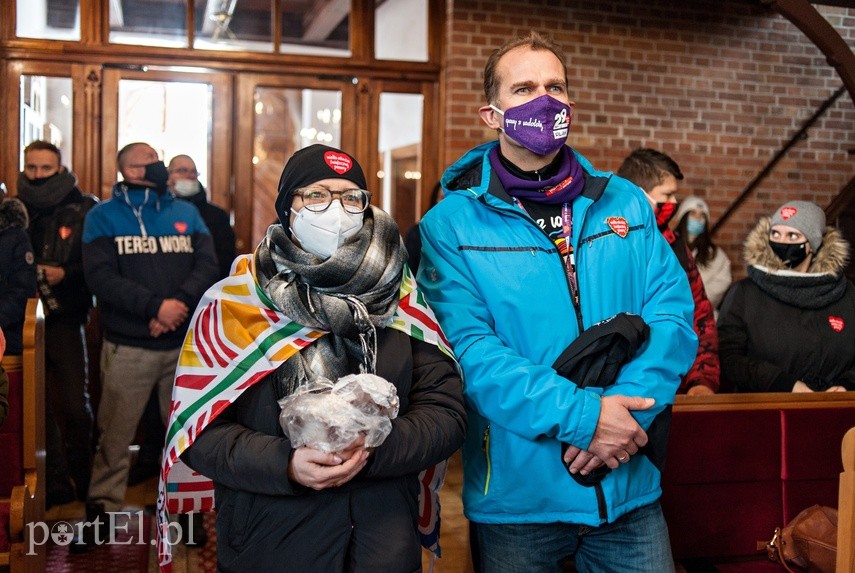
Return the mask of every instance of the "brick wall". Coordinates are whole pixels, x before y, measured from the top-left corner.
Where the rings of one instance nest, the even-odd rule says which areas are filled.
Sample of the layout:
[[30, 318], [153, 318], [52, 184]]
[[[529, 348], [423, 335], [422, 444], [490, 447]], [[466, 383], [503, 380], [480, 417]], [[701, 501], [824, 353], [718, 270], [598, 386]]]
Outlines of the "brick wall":
[[[699, 195], [709, 202], [714, 221], [812, 114], [843, 83], [821, 53], [791, 22], [755, 1], [592, 0], [585, 2], [538, 0], [450, 0], [446, 62], [445, 164], [449, 164], [474, 145], [496, 137], [479, 119], [476, 111], [484, 102], [482, 84], [484, 64], [491, 51], [508, 38], [525, 34], [531, 29], [547, 32], [567, 51], [571, 97], [577, 105], [568, 143], [590, 159], [598, 169], [616, 170], [627, 153], [639, 146], [654, 147], [671, 154], [685, 174], [680, 196]], [[737, 278], [744, 276], [740, 244], [757, 220], [791, 197], [813, 201], [824, 207], [855, 174], [855, 112], [852, 99], [844, 93], [801, 142], [792, 148], [772, 173], [715, 236], [731, 258]], [[855, 44], [855, 10], [818, 6], [821, 12], [850, 45]]]

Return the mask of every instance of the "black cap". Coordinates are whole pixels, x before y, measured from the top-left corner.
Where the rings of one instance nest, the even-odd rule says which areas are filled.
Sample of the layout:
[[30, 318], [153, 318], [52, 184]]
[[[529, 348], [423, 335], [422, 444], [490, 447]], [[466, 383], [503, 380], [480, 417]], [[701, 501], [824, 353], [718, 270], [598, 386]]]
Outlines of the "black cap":
[[286, 164], [281, 175], [278, 187], [278, 194], [275, 204], [275, 209], [281, 224], [287, 229], [289, 225], [290, 211], [293, 191], [324, 179], [339, 178], [351, 181], [360, 189], [366, 189], [366, 180], [361, 167], [354, 157], [339, 149], [320, 144], [315, 144], [299, 150], [293, 154]]

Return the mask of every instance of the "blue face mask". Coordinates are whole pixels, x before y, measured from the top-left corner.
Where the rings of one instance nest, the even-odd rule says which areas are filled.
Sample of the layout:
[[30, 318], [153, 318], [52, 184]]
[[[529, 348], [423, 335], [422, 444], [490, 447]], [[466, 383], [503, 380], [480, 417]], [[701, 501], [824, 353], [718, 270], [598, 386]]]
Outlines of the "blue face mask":
[[686, 230], [689, 235], [693, 237], [696, 237], [703, 233], [706, 227], [706, 221], [690, 218], [686, 222]]

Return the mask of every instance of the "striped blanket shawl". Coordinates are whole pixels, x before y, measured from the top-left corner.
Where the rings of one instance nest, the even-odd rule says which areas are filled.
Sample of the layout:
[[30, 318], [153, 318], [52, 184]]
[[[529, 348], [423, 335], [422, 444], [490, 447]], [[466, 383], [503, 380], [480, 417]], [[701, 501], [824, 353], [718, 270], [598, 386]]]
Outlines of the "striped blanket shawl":
[[[327, 333], [297, 324], [279, 311], [256, 283], [253, 255], [242, 255], [234, 262], [231, 275], [212, 286], [203, 296], [192, 318], [180, 355], [175, 378], [157, 499], [157, 542], [160, 570], [168, 573], [172, 571], [171, 538], [169, 514], [212, 510], [214, 505], [213, 481], [187, 467], [178, 457], [191, 445], [198, 434], [245, 390], [263, 378], [299, 351]], [[423, 299], [409, 269], [405, 264], [398, 308], [389, 327], [399, 330], [416, 339], [435, 344], [447, 354], [451, 353], [432, 312]], [[420, 510], [419, 529], [423, 545], [439, 556], [439, 492], [445, 476], [446, 461], [420, 473]]]

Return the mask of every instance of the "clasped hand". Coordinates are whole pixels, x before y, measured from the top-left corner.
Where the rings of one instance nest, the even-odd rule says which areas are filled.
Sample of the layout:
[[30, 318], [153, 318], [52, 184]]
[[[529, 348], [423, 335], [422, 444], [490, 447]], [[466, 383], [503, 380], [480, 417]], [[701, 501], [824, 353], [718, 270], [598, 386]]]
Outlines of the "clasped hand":
[[365, 466], [372, 451], [365, 447], [365, 439], [362, 435], [349, 446], [341, 452], [328, 453], [306, 446], [295, 449], [291, 458], [288, 468], [288, 478], [292, 481], [315, 490], [321, 490], [333, 487], [337, 487], [353, 479]]
[[615, 395], [602, 397], [600, 414], [594, 436], [586, 450], [570, 445], [565, 452], [563, 459], [570, 472], [585, 475], [604, 464], [613, 469], [624, 463], [642, 447], [647, 444], [648, 438], [646, 433], [632, 416], [630, 410], [648, 410], [656, 402], [650, 398]]

